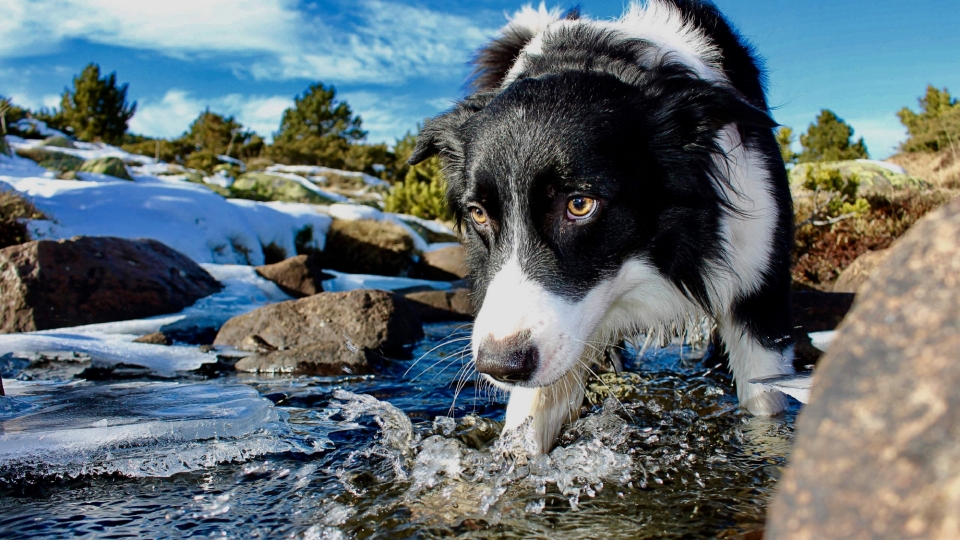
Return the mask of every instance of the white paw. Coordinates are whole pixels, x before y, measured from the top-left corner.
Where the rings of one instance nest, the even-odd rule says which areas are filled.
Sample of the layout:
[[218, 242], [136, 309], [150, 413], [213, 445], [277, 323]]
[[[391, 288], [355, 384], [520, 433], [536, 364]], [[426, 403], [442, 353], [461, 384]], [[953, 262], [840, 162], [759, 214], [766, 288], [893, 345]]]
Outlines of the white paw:
[[786, 408], [788, 404], [787, 396], [778, 391], [772, 390], [765, 390], [759, 385], [747, 383], [748, 388], [738, 393], [741, 408], [756, 416], [769, 416], [777, 414]]

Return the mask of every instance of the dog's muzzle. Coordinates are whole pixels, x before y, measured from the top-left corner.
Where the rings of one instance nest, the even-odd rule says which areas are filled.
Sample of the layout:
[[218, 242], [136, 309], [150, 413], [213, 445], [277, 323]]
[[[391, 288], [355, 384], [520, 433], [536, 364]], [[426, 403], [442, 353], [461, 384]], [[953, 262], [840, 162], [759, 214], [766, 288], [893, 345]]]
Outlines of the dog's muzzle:
[[528, 331], [502, 340], [496, 340], [489, 336], [484, 339], [480, 344], [476, 360], [477, 371], [488, 376], [501, 383], [514, 385], [528, 382], [539, 365], [539, 352], [537, 347], [533, 342]]

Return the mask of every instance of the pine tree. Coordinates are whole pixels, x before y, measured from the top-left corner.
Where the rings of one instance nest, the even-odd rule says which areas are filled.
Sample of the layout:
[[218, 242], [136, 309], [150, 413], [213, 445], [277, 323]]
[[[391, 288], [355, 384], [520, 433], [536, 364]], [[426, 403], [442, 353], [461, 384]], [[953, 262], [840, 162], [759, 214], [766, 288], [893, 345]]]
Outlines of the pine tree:
[[182, 138], [185, 143], [192, 145], [198, 151], [205, 150], [218, 155], [226, 155], [229, 151], [230, 157], [236, 157], [240, 148], [247, 144], [257, 135], [253, 132], [248, 130], [232, 116], [225, 116], [212, 112], [207, 108], [194, 121]]
[[77, 138], [86, 141], [101, 141], [113, 144], [120, 144], [127, 129], [127, 124], [136, 111], [136, 103], [127, 104], [126, 99], [128, 84], [117, 85], [115, 72], [101, 79], [99, 66], [92, 62], [73, 80], [74, 90], [65, 89], [61, 102], [61, 109], [56, 115], [60, 124], [70, 127]]
[[279, 131], [274, 136], [274, 144], [271, 150], [273, 157], [279, 161], [298, 164], [316, 164], [334, 167], [342, 167], [346, 160], [346, 155], [351, 144], [361, 142], [367, 135], [362, 129], [362, 121], [359, 116], [355, 116], [347, 103], [336, 100], [336, 92], [333, 86], [328, 87], [321, 83], [312, 84], [301, 96], [296, 97], [294, 107], [287, 109], [283, 114]]
[[807, 133], [799, 137], [803, 150], [797, 159], [800, 163], [820, 161], [832, 161], [849, 160], [868, 157], [868, 152], [862, 137], [855, 143], [850, 143], [854, 132], [853, 128], [835, 115], [832, 111], [825, 109], [820, 112], [815, 122], [809, 126]]
[[909, 138], [903, 145], [903, 151], [919, 151], [926, 150], [939, 151], [950, 147], [955, 154], [960, 154], [960, 104], [957, 99], [953, 98], [945, 87], [940, 90], [928, 84], [925, 96], [919, 99], [921, 113], [915, 113], [908, 108], [901, 109], [897, 114], [901, 122], [908, 130]]

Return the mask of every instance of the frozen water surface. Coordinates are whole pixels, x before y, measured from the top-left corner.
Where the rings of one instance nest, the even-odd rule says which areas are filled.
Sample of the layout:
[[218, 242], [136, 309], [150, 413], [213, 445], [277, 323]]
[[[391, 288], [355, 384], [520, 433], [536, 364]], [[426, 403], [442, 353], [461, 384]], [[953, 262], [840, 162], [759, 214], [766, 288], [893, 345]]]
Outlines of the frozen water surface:
[[[148, 442], [85, 461], [57, 482], [22, 474], [24, 467], [7, 465], [0, 486], [0, 529], [9, 537], [58, 537], [86, 534], [148, 537], [231, 536], [250, 538], [358, 538], [412, 536], [607, 538], [751, 538], [762, 529], [765, 509], [791, 444], [796, 407], [774, 419], [756, 419], [738, 411], [730, 378], [711, 356], [677, 345], [648, 351], [640, 358], [628, 347], [622, 374], [605, 373], [589, 382], [582, 419], [566, 428], [557, 447], [547, 455], [528, 455], [524, 429], [498, 440], [504, 404], [467, 377], [469, 358], [462, 355], [469, 327], [431, 324], [412, 358], [389, 362], [378, 376], [306, 377], [236, 375], [177, 382], [83, 382], [30, 392], [28, 384], [12, 382], [19, 410], [3, 409], [2, 427], [38, 422], [66, 433], [129, 433], [140, 424]], [[150, 462], [131, 475], [123, 451], [145, 451], [171, 459]], [[83, 404], [71, 411], [57, 412], [57, 401]], [[61, 462], [48, 454], [35, 462], [52, 466]], [[107, 399], [111, 392], [130, 393], [126, 399]], [[226, 458], [201, 460], [197, 454]], [[219, 452], [228, 443], [235, 453]], [[181, 426], [163, 429], [165, 421]]]
[[10, 481], [31, 477], [72, 477], [115, 473], [127, 476], [166, 476], [212, 466], [222, 462], [245, 461], [264, 454], [291, 451], [312, 453], [330, 444], [325, 440], [304, 441], [291, 436], [271, 402], [246, 385], [139, 382], [102, 385], [79, 382], [67, 384], [7, 383], [8, 398], [30, 406], [7, 416], [0, 424], [0, 478]]

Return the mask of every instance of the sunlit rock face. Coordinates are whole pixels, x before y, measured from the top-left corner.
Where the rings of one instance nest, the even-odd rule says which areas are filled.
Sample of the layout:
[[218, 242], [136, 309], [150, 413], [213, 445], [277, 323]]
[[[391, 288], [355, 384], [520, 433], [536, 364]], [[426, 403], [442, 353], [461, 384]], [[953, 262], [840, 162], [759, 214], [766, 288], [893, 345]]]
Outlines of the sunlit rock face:
[[767, 533], [769, 538], [960, 538], [960, 497], [956, 494], [960, 475], [960, 346], [960, 200], [956, 200], [921, 220], [891, 248], [868, 282], [857, 293], [857, 302], [838, 330], [828, 352], [820, 362], [811, 395], [798, 426], [797, 444], [789, 467], [772, 506]]

